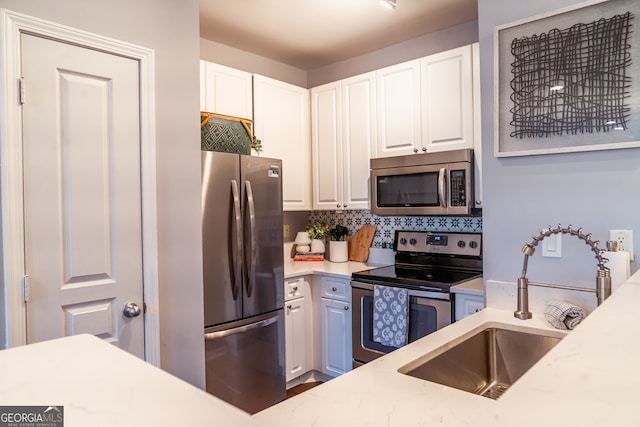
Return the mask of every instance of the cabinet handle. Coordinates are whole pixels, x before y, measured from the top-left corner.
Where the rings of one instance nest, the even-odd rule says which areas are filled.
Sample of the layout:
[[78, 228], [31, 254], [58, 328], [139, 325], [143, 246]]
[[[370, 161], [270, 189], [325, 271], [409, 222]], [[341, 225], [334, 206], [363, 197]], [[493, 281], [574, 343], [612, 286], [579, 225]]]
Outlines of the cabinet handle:
[[349, 306], [344, 306], [344, 310], [347, 311], [349, 310]]
[[417, 147], [416, 149], [415, 147], [413, 150], [414, 153], [417, 153], [418, 151]]
[[347, 207], [346, 203], [344, 206], [343, 204], [343, 208], [347, 208]]
[[424, 146], [422, 149], [423, 152], [426, 152], [427, 150], [426, 146], [425, 148]]
[[292, 288], [293, 292], [295, 292], [299, 289], [297, 288], [299, 287], [295, 286]]
[[289, 310], [293, 309], [292, 308], [292, 305], [288, 305], [285, 307]]
[[339, 209], [342, 207], [340, 206], [342, 205], [338, 204], [335, 206]]
[[337, 288], [336, 287], [332, 287], [332, 291], [335, 292], [337, 291]]

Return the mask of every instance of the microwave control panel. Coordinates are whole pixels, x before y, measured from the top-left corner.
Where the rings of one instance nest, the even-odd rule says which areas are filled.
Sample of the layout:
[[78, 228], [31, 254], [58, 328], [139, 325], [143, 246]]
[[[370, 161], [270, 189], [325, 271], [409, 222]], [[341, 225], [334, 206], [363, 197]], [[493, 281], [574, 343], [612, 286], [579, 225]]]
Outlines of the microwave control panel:
[[450, 206], [455, 207], [464, 207], [467, 205], [466, 182], [465, 170], [452, 170], [450, 173]]

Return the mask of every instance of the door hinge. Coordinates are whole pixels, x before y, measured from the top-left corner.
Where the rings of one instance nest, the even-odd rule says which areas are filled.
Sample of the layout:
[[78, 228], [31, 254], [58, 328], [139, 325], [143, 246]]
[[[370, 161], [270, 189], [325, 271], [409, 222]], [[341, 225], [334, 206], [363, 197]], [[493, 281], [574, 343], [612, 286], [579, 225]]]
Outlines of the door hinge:
[[24, 104], [25, 100], [25, 84], [24, 77], [20, 77], [19, 80], [19, 102], [21, 105]]
[[27, 275], [23, 276], [22, 284], [23, 288], [23, 298], [24, 302], [28, 302], [29, 300], [29, 277], [30, 276]]

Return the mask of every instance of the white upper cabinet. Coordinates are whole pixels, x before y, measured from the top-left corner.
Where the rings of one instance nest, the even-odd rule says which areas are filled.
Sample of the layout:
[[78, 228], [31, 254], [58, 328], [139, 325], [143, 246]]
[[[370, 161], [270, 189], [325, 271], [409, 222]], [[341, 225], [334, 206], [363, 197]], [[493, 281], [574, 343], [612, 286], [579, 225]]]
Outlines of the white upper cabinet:
[[375, 73], [368, 73], [311, 89], [313, 170], [313, 208], [317, 210], [358, 209], [369, 209], [369, 167], [370, 151], [376, 140], [375, 115]]
[[311, 194], [310, 105], [309, 90], [262, 76], [254, 75], [254, 135], [261, 140], [263, 149], [261, 156], [281, 159], [283, 166], [283, 204], [284, 210], [311, 210]]
[[342, 80], [342, 103], [343, 163], [344, 187], [343, 207], [350, 209], [370, 209], [370, 197], [369, 174], [371, 154], [371, 150], [377, 143], [376, 114], [376, 102], [375, 73], [371, 72]]
[[373, 154], [375, 158], [409, 154], [420, 151], [421, 147], [420, 88], [420, 60], [414, 60], [381, 69], [376, 71], [377, 101], [377, 142]]
[[472, 149], [474, 144], [474, 123], [472, 49], [470, 45], [428, 56], [420, 60], [421, 79], [422, 119], [422, 148], [429, 152], [434, 152], [461, 149]]
[[204, 111], [245, 118], [252, 119], [252, 74], [206, 61], [200, 60], [200, 110]]
[[311, 99], [312, 131], [311, 135], [313, 168], [313, 209], [320, 210], [333, 210], [342, 208], [343, 186], [342, 161], [342, 139], [341, 86], [340, 82], [334, 82], [311, 89]]
[[444, 151], [468, 148], [474, 148], [475, 133], [474, 126], [474, 76], [472, 44], [382, 69], [377, 71], [378, 141], [373, 156], [378, 157], [385, 157], [418, 153]]
[[481, 102], [480, 79], [479, 43], [473, 43], [472, 48], [473, 87], [474, 125], [474, 152], [475, 168], [474, 172], [475, 188], [475, 208], [482, 208], [482, 146], [481, 123]]

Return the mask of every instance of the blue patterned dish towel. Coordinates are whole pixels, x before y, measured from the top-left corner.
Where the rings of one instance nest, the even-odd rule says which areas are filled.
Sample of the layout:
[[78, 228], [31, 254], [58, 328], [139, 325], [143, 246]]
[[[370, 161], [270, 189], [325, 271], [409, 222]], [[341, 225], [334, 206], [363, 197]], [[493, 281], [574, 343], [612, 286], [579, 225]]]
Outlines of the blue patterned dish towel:
[[373, 340], [384, 345], [398, 348], [407, 344], [408, 333], [408, 311], [409, 299], [408, 290], [404, 289], [375, 285], [374, 290], [373, 329]]

